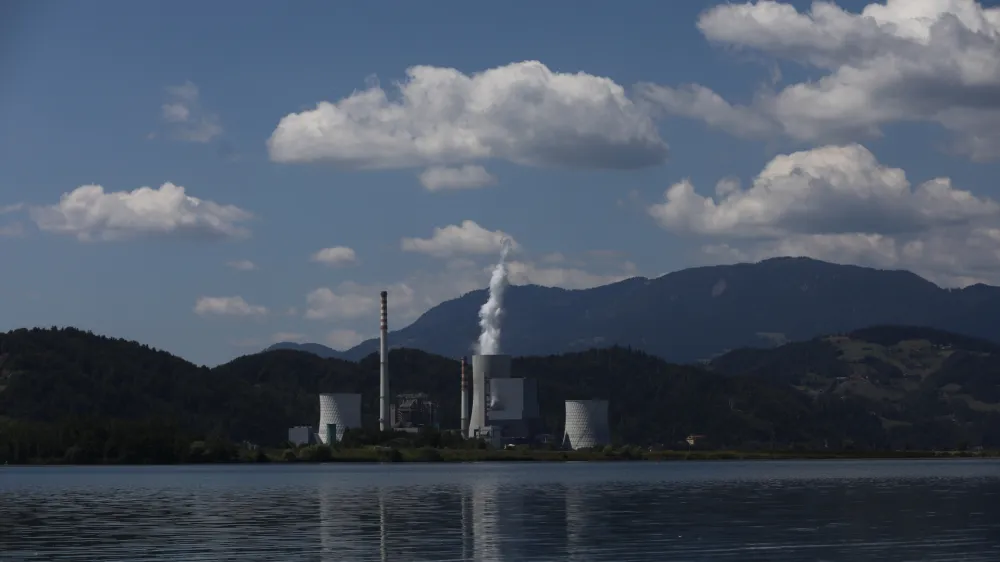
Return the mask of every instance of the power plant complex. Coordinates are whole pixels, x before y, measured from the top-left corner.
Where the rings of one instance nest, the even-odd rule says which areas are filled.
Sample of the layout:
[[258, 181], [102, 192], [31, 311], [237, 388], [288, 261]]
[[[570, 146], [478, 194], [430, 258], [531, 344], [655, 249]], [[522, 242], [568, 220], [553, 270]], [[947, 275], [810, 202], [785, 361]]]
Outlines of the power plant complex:
[[[461, 418], [468, 417], [469, 422], [465, 437], [470, 438], [481, 438], [496, 444], [503, 440], [522, 439], [531, 439], [537, 428], [539, 417], [536, 386], [534, 379], [516, 378], [511, 377], [511, 356], [499, 354], [495, 355], [472, 355], [473, 380], [471, 408], [471, 415], [462, 410]], [[468, 402], [463, 398], [462, 403]]]
[[[511, 355], [496, 353], [479, 353], [471, 356], [471, 402], [466, 356], [460, 359], [460, 434], [465, 438], [483, 440], [495, 446], [531, 442], [539, 433], [541, 422], [536, 380], [511, 376]], [[437, 427], [437, 406], [426, 393], [399, 394], [395, 403], [390, 404], [390, 389], [388, 355], [387, 290], [380, 293], [380, 356], [378, 410], [379, 431], [415, 431], [422, 427]], [[342, 441], [345, 430], [362, 427], [362, 395], [358, 393], [319, 393], [319, 418], [316, 428], [301, 426], [289, 428], [289, 441], [295, 444], [319, 443], [329, 445]], [[611, 443], [607, 400], [568, 400], [565, 404], [565, 423], [562, 444], [565, 448], [580, 449], [601, 446]], [[490, 303], [497, 309], [502, 301], [492, 295], [495, 283], [491, 283]], [[495, 339], [490, 350], [498, 351], [499, 347]], [[498, 338], [500, 329], [495, 326], [493, 337]], [[494, 320], [500, 316], [494, 312]]]

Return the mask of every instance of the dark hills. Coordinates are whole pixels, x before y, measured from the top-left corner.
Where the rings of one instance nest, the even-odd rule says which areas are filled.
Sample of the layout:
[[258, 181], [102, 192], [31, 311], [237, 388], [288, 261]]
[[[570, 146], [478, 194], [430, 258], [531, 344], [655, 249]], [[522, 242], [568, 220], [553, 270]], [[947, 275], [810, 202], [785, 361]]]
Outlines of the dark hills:
[[[610, 421], [615, 439], [634, 444], [674, 443], [690, 434], [705, 434], [707, 446], [741, 448], [769, 447], [850, 448], [952, 448], [980, 445], [1000, 447], [1000, 346], [984, 340], [923, 328], [881, 326], [793, 343], [770, 349], [747, 349], [730, 352], [701, 367], [672, 364], [641, 351], [615, 347], [557, 355], [514, 358], [515, 375], [536, 378], [545, 429], [558, 435], [562, 430], [564, 399], [603, 397], [610, 399]], [[317, 392], [362, 392], [364, 423], [374, 427], [378, 386], [378, 356], [370, 355], [358, 362], [323, 358], [301, 351], [279, 350], [242, 357], [210, 370], [140, 344], [68, 328], [19, 330], [0, 335], [0, 457], [25, 443], [59, 440], [83, 427], [97, 427], [88, 438], [116, 442], [115, 427], [138, 427], [127, 434], [137, 443], [147, 443], [152, 426], [169, 441], [209, 435], [270, 445], [283, 443], [288, 426], [315, 423], [318, 418]], [[412, 349], [393, 349], [390, 354], [393, 393], [424, 391], [440, 404], [442, 427], [458, 426], [458, 361]]]
[[[685, 363], [710, 359], [728, 350], [749, 347], [768, 347], [788, 341], [806, 340], [825, 334], [840, 333], [875, 325], [904, 325], [925, 326], [1000, 342], [1000, 288], [980, 285], [955, 290], [942, 288], [910, 272], [834, 264], [806, 258], [774, 258], [757, 263], [691, 268], [652, 279], [634, 278], [588, 290], [569, 290], [528, 285], [510, 287], [505, 297], [503, 352], [515, 355], [541, 355], [566, 353], [616, 345], [636, 348], [673, 362]], [[488, 295], [483, 289], [437, 305], [407, 327], [389, 333], [392, 347], [414, 348], [449, 357], [467, 355], [478, 334], [477, 311]], [[277, 344], [271, 347], [303, 349], [324, 356], [357, 360], [379, 349], [375, 338], [342, 353], [316, 344]]]
[[988, 443], [1000, 439], [1000, 345], [987, 341], [926, 328], [883, 326], [787, 344], [773, 349], [744, 349], [728, 353], [712, 361], [709, 366], [714, 371], [732, 376], [749, 376], [787, 385], [811, 397], [837, 397], [864, 405], [899, 442], [961, 442], [978, 431]]

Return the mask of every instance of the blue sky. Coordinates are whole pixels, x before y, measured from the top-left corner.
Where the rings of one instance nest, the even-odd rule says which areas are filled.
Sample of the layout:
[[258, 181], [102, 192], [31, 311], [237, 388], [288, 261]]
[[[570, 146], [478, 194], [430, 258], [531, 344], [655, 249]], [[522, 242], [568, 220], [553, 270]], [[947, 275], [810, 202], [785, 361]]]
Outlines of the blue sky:
[[378, 333], [377, 291], [390, 290], [390, 328], [405, 326], [433, 304], [487, 284], [502, 232], [516, 240], [512, 280], [581, 289], [634, 275], [654, 276], [693, 265], [756, 260], [775, 255], [806, 255], [844, 263], [911, 269], [945, 286], [1000, 282], [1000, 205], [996, 204], [1000, 153], [1000, 12], [989, 2], [932, 0], [811, 6], [807, 3], [619, 2], [469, 3], [465, 2], [108, 2], [7, 2], [0, 14], [0, 310], [0, 328], [70, 325], [149, 343], [199, 363], [216, 364], [283, 339], [320, 342], [342, 349]]

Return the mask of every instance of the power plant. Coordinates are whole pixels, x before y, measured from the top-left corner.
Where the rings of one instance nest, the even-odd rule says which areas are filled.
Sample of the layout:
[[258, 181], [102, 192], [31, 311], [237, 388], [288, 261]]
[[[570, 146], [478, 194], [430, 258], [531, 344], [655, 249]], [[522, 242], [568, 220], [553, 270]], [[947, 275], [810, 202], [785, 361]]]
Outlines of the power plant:
[[320, 415], [318, 426], [319, 442], [326, 445], [341, 441], [345, 430], [349, 428], [361, 428], [361, 394], [353, 393], [329, 393], [319, 395]]
[[[536, 380], [511, 376], [512, 356], [500, 353], [501, 319], [503, 315], [503, 293], [507, 283], [506, 255], [511, 246], [505, 242], [499, 263], [495, 267], [490, 281], [489, 298], [479, 311], [481, 334], [471, 361], [471, 405], [467, 357], [461, 357], [460, 378], [460, 435], [470, 439], [482, 439], [494, 446], [528, 442], [536, 437], [541, 421]], [[387, 291], [380, 291], [380, 344], [378, 414], [379, 431], [416, 431], [423, 427], [437, 427], [437, 405], [424, 393], [401, 394], [390, 406], [390, 391], [388, 353]], [[307, 425], [289, 428], [289, 441], [294, 444], [320, 443], [328, 445], [342, 440], [346, 428], [361, 428], [361, 394], [331, 393], [319, 395], [320, 417], [315, 434]], [[562, 442], [564, 447], [579, 449], [610, 444], [607, 400], [568, 400], [565, 404], [565, 429]]]
[[537, 388], [534, 379], [512, 378], [510, 374], [511, 359], [509, 355], [498, 354], [494, 355], [472, 355], [473, 380], [472, 397], [472, 406], [466, 438], [482, 438], [495, 444], [503, 440], [522, 439], [530, 439], [533, 435], [539, 415], [537, 399]]
[[575, 450], [595, 447], [610, 444], [610, 431], [608, 421], [608, 400], [566, 400], [565, 405], [565, 428], [563, 440], [563, 446]]
[[395, 400], [391, 405], [391, 412], [392, 430], [397, 431], [415, 432], [420, 429], [429, 427], [438, 428], [438, 405], [425, 393], [405, 393], [396, 395]]

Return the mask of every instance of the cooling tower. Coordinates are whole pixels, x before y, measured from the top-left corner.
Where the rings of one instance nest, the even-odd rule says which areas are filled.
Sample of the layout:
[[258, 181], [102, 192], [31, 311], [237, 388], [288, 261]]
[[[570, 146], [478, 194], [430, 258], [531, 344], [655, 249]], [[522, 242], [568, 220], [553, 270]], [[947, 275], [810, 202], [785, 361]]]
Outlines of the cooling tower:
[[328, 428], [332, 428], [333, 438], [338, 443], [342, 438], [346, 428], [361, 428], [361, 394], [349, 393], [319, 394], [320, 410], [320, 418], [318, 428], [319, 440], [324, 444], [330, 444], [328, 437]]
[[565, 404], [565, 431], [562, 445], [574, 450], [606, 445], [611, 442], [608, 418], [608, 400], [567, 400]]
[[469, 422], [467, 437], [472, 438], [485, 431], [488, 426], [487, 412], [488, 406], [488, 381], [493, 378], [510, 378], [511, 355], [472, 355], [473, 378], [472, 397], [472, 407]]

